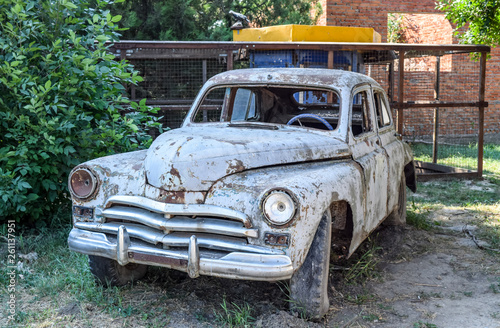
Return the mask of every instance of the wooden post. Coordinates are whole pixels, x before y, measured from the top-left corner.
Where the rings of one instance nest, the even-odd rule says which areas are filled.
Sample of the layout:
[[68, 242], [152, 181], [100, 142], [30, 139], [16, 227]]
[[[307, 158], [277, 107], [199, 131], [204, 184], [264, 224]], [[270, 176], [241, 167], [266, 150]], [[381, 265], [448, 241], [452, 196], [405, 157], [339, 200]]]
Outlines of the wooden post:
[[[438, 149], [439, 127], [439, 109], [437, 106], [434, 110], [434, 121], [433, 144], [433, 150], [432, 163], [436, 164], [438, 156]], [[440, 56], [436, 56], [435, 73], [435, 79], [434, 90], [435, 100], [439, 102], [440, 86]]]
[[232, 50], [228, 50], [227, 53], [227, 71], [233, 70], [233, 64], [234, 66], [233, 57], [233, 52]]
[[330, 50], [329, 52], [328, 50], [328, 69], [333, 69], [334, 67], [334, 51]]
[[400, 49], [399, 54], [399, 63], [398, 70], [399, 68], [398, 97], [398, 103], [397, 126], [397, 132], [402, 135], [403, 135], [403, 115], [404, 93], [404, 69], [405, 51]]
[[486, 63], [487, 57], [487, 52], [481, 52], [480, 65], [479, 91], [479, 100], [480, 104], [478, 108], [479, 112], [479, 122], [478, 151], [478, 165], [477, 172], [478, 178], [482, 178], [483, 168], [483, 154], [484, 138], [484, 112], [485, 90]]
[[205, 59], [203, 60], [202, 61], [202, 79], [203, 85], [207, 80], [207, 60]]
[[[334, 51], [330, 50], [329, 52], [328, 50], [328, 61], [327, 66], [328, 64], [328, 69], [333, 69], [334, 67]], [[330, 105], [333, 101], [333, 94], [332, 92], [328, 92], [327, 100]]]
[[389, 81], [388, 82], [389, 86], [388, 93], [389, 101], [392, 103], [394, 100], [394, 64], [395, 63], [391, 62], [389, 64], [389, 78], [388, 76]]

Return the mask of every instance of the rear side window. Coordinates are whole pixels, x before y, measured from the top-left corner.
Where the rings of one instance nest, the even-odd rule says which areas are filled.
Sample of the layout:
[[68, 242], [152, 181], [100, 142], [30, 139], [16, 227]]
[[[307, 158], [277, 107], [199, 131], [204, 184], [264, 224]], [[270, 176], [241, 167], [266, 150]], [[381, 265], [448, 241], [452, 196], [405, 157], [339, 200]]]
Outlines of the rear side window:
[[354, 136], [358, 136], [368, 132], [373, 131], [373, 127], [371, 123], [370, 115], [370, 111], [369, 100], [367, 91], [360, 91], [354, 95], [353, 100], [352, 108], [351, 129]]
[[389, 108], [387, 104], [386, 99], [383, 94], [383, 93], [376, 91], [374, 93], [377, 119], [377, 123], [379, 128], [383, 128], [391, 125], [391, 117], [389, 112]]

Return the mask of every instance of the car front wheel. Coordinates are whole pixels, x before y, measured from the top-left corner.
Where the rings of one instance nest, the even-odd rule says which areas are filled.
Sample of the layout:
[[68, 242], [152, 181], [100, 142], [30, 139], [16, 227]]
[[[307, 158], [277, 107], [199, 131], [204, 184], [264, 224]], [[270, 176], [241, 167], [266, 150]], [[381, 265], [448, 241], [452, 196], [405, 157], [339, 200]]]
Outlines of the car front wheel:
[[120, 286], [125, 285], [133, 281], [139, 280], [144, 277], [147, 271], [147, 266], [142, 264], [130, 263], [122, 267], [117, 261], [107, 258], [91, 255], [89, 255], [89, 262], [90, 270], [95, 277], [97, 281], [106, 286]]
[[290, 307], [292, 311], [301, 313], [311, 318], [320, 318], [328, 312], [329, 306], [328, 291], [329, 269], [329, 265], [331, 245], [331, 230], [332, 222], [331, 215], [328, 210], [323, 215], [306, 258], [304, 262], [291, 279], [290, 284]]

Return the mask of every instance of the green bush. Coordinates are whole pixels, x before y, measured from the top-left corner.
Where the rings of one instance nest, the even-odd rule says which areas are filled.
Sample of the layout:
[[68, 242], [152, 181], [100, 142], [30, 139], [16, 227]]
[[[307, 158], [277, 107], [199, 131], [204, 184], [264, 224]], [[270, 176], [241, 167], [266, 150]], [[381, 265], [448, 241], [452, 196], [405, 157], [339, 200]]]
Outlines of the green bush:
[[0, 0], [0, 222], [11, 218], [26, 224], [50, 221], [55, 212], [68, 203], [67, 177], [72, 167], [91, 158], [147, 147], [152, 142], [148, 130], [158, 123], [148, 114], [155, 111], [146, 107], [144, 100], [139, 103], [132, 103], [124, 97], [125, 85], [135, 84], [142, 80], [133, 67], [124, 61], [119, 61], [107, 51], [110, 43], [118, 39], [120, 30], [116, 24], [122, 17], [111, 15], [107, 8], [119, 0], [93, 0], [93, 8], [84, 0]]

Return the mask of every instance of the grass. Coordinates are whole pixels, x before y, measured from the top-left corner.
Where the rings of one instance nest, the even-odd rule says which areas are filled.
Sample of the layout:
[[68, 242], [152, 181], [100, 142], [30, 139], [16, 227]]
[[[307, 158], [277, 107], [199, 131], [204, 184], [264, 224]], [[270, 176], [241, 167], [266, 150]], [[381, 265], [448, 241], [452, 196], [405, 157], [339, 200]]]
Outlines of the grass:
[[499, 294], [500, 292], [500, 277], [498, 277], [496, 282], [491, 284], [490, 285], [489, 287], [491, 291], [495, 294]]
[[[444, 165], [467, 169], [477, 170], [477, 164], [478, 148], [476, 144], [471, 144], [467, 145], [460, 145], [454, 146], [444, 145], [440, 145], [438, 149], [438, 158], [437, 163]], [[485, 144], [483, 148], [483, 170], [486, 175], [496, 175], [495, 179], [500, 179], [500, 145], [490, 144]], [[428, 162], [432, 162], [432, 144], [413, 143], [411, 146], [416, 160]]]
[[381, 249], [376, 244], [373, 240], [369, 238], [368, 241], [368, 249], [362, 254], [360, 258], [355, 261], [345, 275], [345, 280], [350, 283], [361, 283], [369, 279], [377, 276], [376, 267], [379, 261], [378, 257], [376, 256], [376, 252]]
[[[18, 299], [18, 307], [16, 313], [16, 326], [32, 326], [42, 322], [57, 326], [58, 310], [68, 304], [75, 303], [79, 306], [85, 303], [90, 303], [100, 311], [107, 313], [116, 318], [126, 318], [136, 314], [138, 310], [123, 297], [123, 293], [130, 287], [116, 288], [105, 288], [95, 283], [94, 278], [88, 268], [88, 260], [87, 256], [68, 250], [67, 239], [70, 227], [66, 226], [51, 226], [36, 230], [26, 230], [17, 232], [17, 256], [24, 254], [36, 253], [38, 258], [32, 263], [27, 263], [17, 267], [17, 285], [16, 295], [24, 299]], [[0, 267], [0, 277], [6, 277], [8, 269], [3, 258]], [[92, 326], [96, 322], [90, 322], [87, 326]]]
[[231, 328], [236, 327], [246, 328], [247, 327], [251, 327], [255, 319], [251, 316], [252, 310], [249, 304], [245, 302], [244, 304], [240, 306], [233, 302], [229, 304], [226, 300], [225, 296], [221, 305], [222, 311], [215, 312], [216, 320], [222, 326]]
[[[429, 219], [429, 212], [445, 208], [465, 209], [475, 217], [469, 224], [476, 225], [479, 229], [477, 237], [482, 239], [495, 249], [500, 249], [500, 145], [486, 144], [484, 148], [483, 174], [484, 181], [457, 180], [443, 181], [433, 181], [418, 184], [417, 195], [408, 194], [407, 215], [407, 223], [419, 229], [430, 230], [442, 223]], [[473, 145], [463, 146], [459, 148], [442, 145], [440, 149], [440, 155], [439, 164], [472, 169], [477, 169], [477, 146]], [[425, 161], [431, 161], [432, 145], [413, 144], [412, 148], [414, 152], [415, 159]]]
[[413, 328], [439, 328], [434, 324], [433, 324], [426, 322], [419, 321], [415, 323], [414, 322]]

